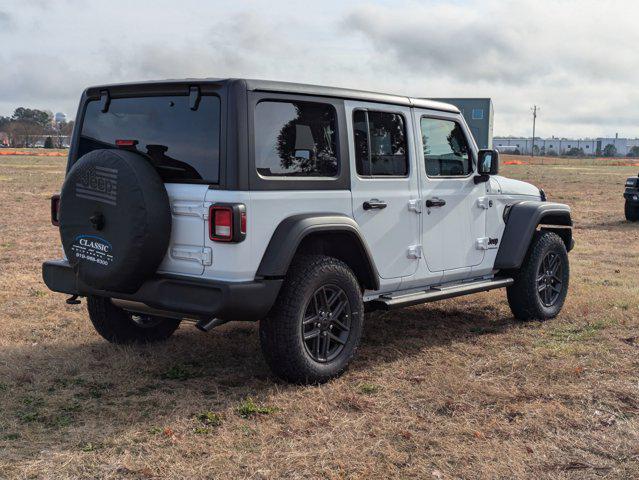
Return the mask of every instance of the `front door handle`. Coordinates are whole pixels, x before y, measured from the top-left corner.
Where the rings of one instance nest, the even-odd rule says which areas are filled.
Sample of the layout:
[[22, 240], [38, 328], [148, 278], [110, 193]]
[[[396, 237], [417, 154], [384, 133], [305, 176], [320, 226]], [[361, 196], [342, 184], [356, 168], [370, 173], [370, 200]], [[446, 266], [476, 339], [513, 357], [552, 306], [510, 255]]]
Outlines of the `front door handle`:
[[425, 204], [427, 208], [440, 207], [442, 207], [446, 205], [446, 201], [442, 199], [438, 198], [434, 198], [430, 199], [427, 199]]
[[363, 209], [366, 210], [383, 209], [387, 207], [387, 203], [381, 200], [376, 199], [372, 199], [363, 203]]

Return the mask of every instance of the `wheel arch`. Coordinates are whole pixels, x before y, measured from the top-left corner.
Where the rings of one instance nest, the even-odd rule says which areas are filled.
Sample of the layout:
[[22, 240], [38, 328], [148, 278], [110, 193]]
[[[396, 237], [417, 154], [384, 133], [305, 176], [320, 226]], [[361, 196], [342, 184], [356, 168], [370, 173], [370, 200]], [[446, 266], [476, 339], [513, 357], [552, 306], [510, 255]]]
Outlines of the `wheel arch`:
[[361, 285], [367, 289], [376, 290], [380, 289], [379, 276], [369, 249], [357, 224], [352, 218], [341, 214], [301, 214], [285, 218], [276, 228], [270, 240], [256, 273], [256, 277], [263, 278], [281, 278], [285, 276], [294, 257], [297, 253], [318, 254], [323, 254], [337, 258], [347, 264], [353, 271]]
[[572, 221], [570, 207], [564, 204], [536, 201], [524, 201], [511, 206], [507, 213], [506, 224], [495, 262], [494, 269], [502, 270], [518, 269], [521, 265], [528, 249], [534, 233], [537, 229], [554, 232], [563, 240], [568, 252], [575, 246], [572, 236]]

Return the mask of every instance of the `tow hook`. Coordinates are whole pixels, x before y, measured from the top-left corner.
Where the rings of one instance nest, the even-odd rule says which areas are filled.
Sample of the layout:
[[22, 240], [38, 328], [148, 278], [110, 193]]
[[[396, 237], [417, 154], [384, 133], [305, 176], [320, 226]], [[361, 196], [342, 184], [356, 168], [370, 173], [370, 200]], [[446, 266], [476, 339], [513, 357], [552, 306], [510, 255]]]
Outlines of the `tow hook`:
[[197, 322], [195, 326], [199, 330], [204, 332], [208, 332], [212, 329], [228, 322], [229, 321], [217, 318], [213, 318], [211, 319], [202, 319]]
[[82, 301], [78, 300], [78, 295], [74, 295], [66, 299], [66, 304], [71, 305], [77, 305], [82, 303], [80, 302]]

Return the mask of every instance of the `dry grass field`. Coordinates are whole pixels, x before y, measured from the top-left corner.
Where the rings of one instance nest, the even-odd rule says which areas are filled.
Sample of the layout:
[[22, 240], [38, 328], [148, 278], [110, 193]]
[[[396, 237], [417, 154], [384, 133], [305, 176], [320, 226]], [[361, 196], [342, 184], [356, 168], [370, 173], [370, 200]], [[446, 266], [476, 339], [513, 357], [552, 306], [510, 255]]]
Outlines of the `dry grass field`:
[[502, 173], [543, 186], [551, 200], [569, 203], [574, 210], [576, 247], [571, 256], [571, 289], [561, 317], [547, 323], [517, 323], [512, 318], [502, 290], [368, 317], [358, 358], [342, 378], [317, 388], [286, 385], [272, 378], [261, 356], [255, 324], [230, 323], [205, 335], [186, 323], [165, 345], [120, 347], [107, 344], [91, 329], [84, 305], [65, 306], [64, 296], [47, 291], [40, 278], [40, 262], [61, 255], [57, 231], [49, 223], [49, 195], [58, 190], [64, 173], [64, 158], [2, 156], [0, 164], [0, 478], [255, 478], [299, 478], [540, 479], [639, 478], [639, 226], [623, 221], [622, 182], [639, 168], [574, 161], [552, 166], [505, 165]]

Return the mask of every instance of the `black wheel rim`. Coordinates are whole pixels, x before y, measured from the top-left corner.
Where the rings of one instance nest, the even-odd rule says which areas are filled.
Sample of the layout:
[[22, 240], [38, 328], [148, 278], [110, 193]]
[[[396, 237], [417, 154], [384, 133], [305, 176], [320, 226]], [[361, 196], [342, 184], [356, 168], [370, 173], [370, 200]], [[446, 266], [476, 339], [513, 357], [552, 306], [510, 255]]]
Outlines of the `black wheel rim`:
[[302, 324], [303, 343], [308, 354], [315, 361], [321, 363], [327, 363], [338, 357], [343, 350], [349, 338], [351, 325], [351, 307], [346, 293], [340, 288], [334, 285], [325, 285], [316, 290], [307, 303]]
[[539, 297], [544, 306], [549, 307], [554, 306], [561, 295], [563, 287], [563, 264], [561, 256], [557, 253], [553, 252], [549, 252], [543, 259], [538, 269], [537, 282], [537, 289]]

